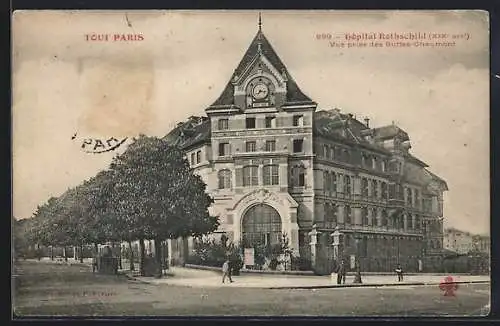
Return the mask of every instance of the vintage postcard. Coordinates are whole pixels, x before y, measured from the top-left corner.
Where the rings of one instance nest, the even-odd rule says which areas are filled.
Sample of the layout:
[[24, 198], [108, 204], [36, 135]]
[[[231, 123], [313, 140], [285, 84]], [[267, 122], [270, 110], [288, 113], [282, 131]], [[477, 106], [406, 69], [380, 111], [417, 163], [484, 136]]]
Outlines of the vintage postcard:
[[478, 316], [490, 313], [489, 16], [485, 11], [159, 11], [32, 11], [15, 11], [12, 18], [13, 129], [12, 306], [13, 317], [62, 316]]

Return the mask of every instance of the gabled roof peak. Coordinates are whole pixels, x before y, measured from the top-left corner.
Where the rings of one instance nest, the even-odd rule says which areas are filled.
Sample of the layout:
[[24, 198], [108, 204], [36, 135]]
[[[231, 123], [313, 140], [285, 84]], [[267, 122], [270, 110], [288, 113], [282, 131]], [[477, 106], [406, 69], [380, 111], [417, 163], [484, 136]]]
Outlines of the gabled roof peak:
[[262, 31], [262, 27], [261, 18], [259, 18], [259, 28], [254, 38], [234, 71], [221, 95], [219, 97], [211, 106], [212, 107], [232, 105], [234, 104], [234, 87], [233, 82], [241, 76], [258, 54], [263, 55], [270, 63], [282, 76], [286, 77], [287, 87], [287, 93], [286, 102], [293, 103], [312, 102], [312, 100], [302, 92], [279, 57]]

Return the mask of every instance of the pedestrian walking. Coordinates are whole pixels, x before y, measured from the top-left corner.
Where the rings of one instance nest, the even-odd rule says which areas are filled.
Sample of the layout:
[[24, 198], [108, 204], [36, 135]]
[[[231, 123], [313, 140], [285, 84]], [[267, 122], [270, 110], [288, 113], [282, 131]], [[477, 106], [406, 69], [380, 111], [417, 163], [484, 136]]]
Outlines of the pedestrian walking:
[[233, 281], [231, 277], [231, 269], [230, 262], [227, 258], [226, 260], [223, 264], [222, 269], [223, 276], [222, 274], [222, 283], [225, 283], [225, 279], [228, 278], [231, 284]]
[[345, 264], [343, 259], [337, 268], [337, 284], [345, 284], [346, 274], [346, 269]]
[[403, 271], [400, 264], [399, 263], [395, 271], [397, 274], [398, 278], [398, 282], [402, 282], [403, 280]]
[[92, 270], [94, 274], [97, 270], [98, 262], [97, 264], [98, 258], [98, 253], [96, 252], [94, 252], [92, 258]]

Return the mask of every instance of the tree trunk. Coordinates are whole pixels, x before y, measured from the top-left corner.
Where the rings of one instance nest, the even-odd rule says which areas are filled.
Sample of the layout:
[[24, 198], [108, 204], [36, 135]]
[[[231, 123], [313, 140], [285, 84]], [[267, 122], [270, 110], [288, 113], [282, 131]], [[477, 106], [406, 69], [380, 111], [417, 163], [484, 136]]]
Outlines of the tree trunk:
[[77, 246], [73, 246], [74, 260], [77, 261], [78, 259], [77, 250]]
[[63, 254], [65, 262], [69, 261], [68, 260], [67, 252], [66, 248], [67, 249], [65, 245], [63, 248]]
[[83, 263], [83, 244], [81, 244], [79, 250], [79, 257], [80, 263]]
[[157, 269], [156, 277], [161, 278], [163, 273], [162, 254], [162, 242], [159, 238], [155, 238], [157, 239], [154, 239], [155, 260], [156, 261]]
[[123, 270], [122, 263], [122, 243], [120, 243], [118, 249], [119, 250], [118, 255], [118, 261], [119, 269], [122, 270]]
[[53, 262], [54, 258], [54, 248], [55, 247], [51, 246], [50, 257], [50, 258]]
[[145, 275], [145, 244], [144, 239], [139, 239], [140, 253], [140, 263], [139, 261], [140, 267], [140, 275], [143, 276]]
[[168, 265], [168, 245], [167, 240], [164, 240], [162, 243], [162, 256], [163, 262], [162, 260], [164, 270], [168, 270], [169, 266]]
[[94, 243], [94, 253], [97, 257], [98, 253], [98, 243]]
[[130, 269], [131, 271], [135, 271], [134, 258], [134, 251], [132, 246], [132, 242], [130, 241], [128, 241], [129, 248], [130, 252], [129, 256], [130, 264]]

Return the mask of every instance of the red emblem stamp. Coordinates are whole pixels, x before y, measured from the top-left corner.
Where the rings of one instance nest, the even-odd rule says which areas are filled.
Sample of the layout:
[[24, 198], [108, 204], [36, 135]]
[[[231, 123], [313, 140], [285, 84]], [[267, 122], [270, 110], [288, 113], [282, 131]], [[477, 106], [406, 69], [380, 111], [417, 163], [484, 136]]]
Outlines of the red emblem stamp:
[[444, 296], [455, 296], [455, 292], [457, 291], [458, 287], [458, 285], [454, 280], [452, 276], [447, 276], [439, 285], [440, 290], [443, 291], [444, 291]]

